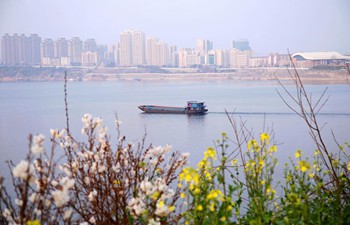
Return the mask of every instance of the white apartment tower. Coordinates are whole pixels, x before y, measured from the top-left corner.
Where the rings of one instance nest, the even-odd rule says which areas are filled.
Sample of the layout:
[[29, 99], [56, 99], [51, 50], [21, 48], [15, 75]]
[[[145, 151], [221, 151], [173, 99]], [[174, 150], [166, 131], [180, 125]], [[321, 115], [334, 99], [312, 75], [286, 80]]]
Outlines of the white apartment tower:
[[157, 66], [158, 59], [157, 48], [158, 39], [153, 37], [149, 37], [148, 39], [147, 37], [147, 55], [146, 53], [147, 58], [146, 59], [147, 65], [156, 66]]
[[145, 34], [141, 31], [132, 31], [132, 64], [135, 65], [145, 65], [146, 63], [145, 44]]
[[81, 65], [82, 59], [83, 46], [83, 42], [77, 37], [75, 37], [68, 41], [68, 57], [70, 57], [70, 61], [72, 65]]
[[235, 68], [241, 68], [248, 67], [250, 62], [250, 59], [252, 55], [252, 51], [250, 50], [241, 51], [241, 50], [234, 48], [230, 50], [230, 67]]
[[132, 31], [130, 30], [126, 30], [120, 34], [120, 65], [125, 66], [129, 66], [133, 64], [132, 61]]
[[158, 42], [157, 45], [157, 49], [158, 61], [157, 66], [163, 66], [168, 65], [168, 47], [166, 43], [162, 42]]
[[211, 50], [213, 49], [213, 42], [208, 40], [201, 39], [197, 39], [196, 42], [196, 50], [201, 54], [206, 53]]

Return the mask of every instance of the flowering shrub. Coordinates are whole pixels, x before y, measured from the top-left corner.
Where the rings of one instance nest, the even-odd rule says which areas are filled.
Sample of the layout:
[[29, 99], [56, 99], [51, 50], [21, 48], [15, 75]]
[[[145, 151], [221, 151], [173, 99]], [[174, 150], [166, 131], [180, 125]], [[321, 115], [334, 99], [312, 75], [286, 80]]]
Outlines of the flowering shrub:
[[[16, 165], [9, 161], [11, 171], [15, 200], [12, 202], [12, 196], [4, 185], [2, 177], [0, 181], [0, 196], [1, 222], [12, 224], [108, 224], [161, 224], [176, 223], [179, 217], [175, 211], [176, 203], [179, 198], [180, 188], [175, 186], [175, 190], [171, 186], [177, 178], [178, 172], [187, 162], [188, 153], [173, 152], [167, 159], [165, 155], [170, 154], [171, 146], [143, 148], [143, 143], [136, 146], [132, 144], [125, 144], [125, 137], [121, 137], [116, 147], [112, 147], [109, 138], [100, 118], [85, 114], [82, 119], [83, 125], [82, 133], [86, 135], [88, 141], [84, 143], [77, 142], [71, 135], [63, 130], [51, 130], [51, 136], [52, 149], [48, 156], [44, 148], [45, 137], [41, 135], [30, 137], [30, 150], [26, 158]], [[59, 161], [55, 161], [54, 152], [57, 147], [64, 149], [65, 155]], [[120, 122], [116, 120], [116, 124], [118, 131]]]
[[[323, 156], [318, 149], [315, 153], [313, 163], [303, 156], [303, 152], [299, 150], [294, 154], [295, 158], [284, 170], [284, 180], [277, 181], [273, 179], [277, 159], [274, 155], [278, 147], [273, 144], [269, 134], [261, 133], [259, 139], [245, 138], [243, 142], [237, 138], [237, 146], [233, 150], [229, 150], [229, 138], [224, 132], [214, 148], [208, 148], [204, 153], [203, 159], [199, 161], [196, 168], [186, 167], [188, 153], [171, 152], [171, 146], [144, 148], [144, 142], [137, 145], [125, 143], [125, 137], [118, 136], [118, 142], [114, 148], [111, 144], [102, 120], [85, 113], [82, 119], [83, 125], [82, 132], [87, 138], [87, 142], [77, 142], [67, 130], [51, 130], [51, 151], [45, 151], [44, 144], [46, 138], [42, 135], [30, 136], [29, 151], [25, 159], [16, 164], [8, 162], [11, 173], [13, 192], [5, 183], [4, 179], [0, 176], [0, 224], [26, 224], [30, 225], [51, 224], [208, 224], [350, 224], [350, 158], [347, 150], [349, 146], [340, 147], [339, 154], [330, 156], [332, 160], [332, 167], [325, 166]], [[65, 150], [61, 158], [54, 155], [58, 148]], [[276, 188], [281, 183], [281, 197], [277, 197]], [[120, 122], [116, 120], [116, 127], [118, 131]]]
[[[233, 201], [232, 196], [235, 190], [231, 184], [225, 184], [225, 175], [227, 168], [227, 159], [225, 155], [221, 159], [221, 165], [215, 164], [218, 157], [216, 150], [209, 148], [204, 152], [204, 157], [198, 164], [196, 169], [189, 167], [183, 169], [179, 176], [179, 186], [181, 187], [186, 186], [186, 192], [181, 193], [181, 197], [185, 199], [187, 205], [187, 209], [184, 213], [185, 224], [229, 224], [234, 211], [234, 209], [239, 209], [239, 200]], [[222, 146], [223, 154], [225, 151], [225, 143], [228, 137], [223, 132]]]

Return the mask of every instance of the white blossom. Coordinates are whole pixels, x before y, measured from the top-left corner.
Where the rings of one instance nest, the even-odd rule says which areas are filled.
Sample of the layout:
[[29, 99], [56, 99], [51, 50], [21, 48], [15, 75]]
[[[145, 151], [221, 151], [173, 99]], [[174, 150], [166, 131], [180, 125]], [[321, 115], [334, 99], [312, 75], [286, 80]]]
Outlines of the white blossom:
[[65, 133], [65, 129], [64, 128], [61, 132], [57, 129], [50, 129], [50, 134], [51, 134], [53, 138], [62, 138]]
[[44, 145], [45, 136], [42, 134], [40, 134], [33, 137], [33, 144], [31, 148], [32, 153], [37, 154], [39, 154], [43, 152], [44, 150], [43, 143]]
[[182, 157], [183, 159], [187, 159], [190, 155], [190, 153], [186, 152], [187, 153], [182, 153]]
[[158, 216], [167, 216], [170, 212], [169, 207], [161, 200], [159, 201], [158, 202], [156, 206], [156, 209], [155, 214]]
[[140, 185], [140, 190], [148, 196], [152, 195], [154, 192], [153, 187], [154, 187], [151, 182], [147, 181], [142, 181]]
[[92, 216], [89, 220], [89, 222], [94, 224], [96, 221], [94, 217]]
[[107, 168], [103, 165], [101, 166], [99, 166], [98, 171], [99, 173], [103, 173], [106, 169]]
[[31, 202], [35, 202], [37, 197], [37, 194], [36, 193], [32, 193], [29, 198], [29, 199]]
[[84, 183], [88, 185], [90, 184], [90, 178], [89, 177], [85, 177], [84, 179]]
[[64, 188], [65, 189], [59, 190], [55, 190], [57, 191], [52, 192], [52, 196], [57, 207], [61, 207], [67, 203], [70, 199], [69, 195], [68, 190]]
[[82, 120], [82, 121], [84, 124], [85, 125], [88, 127], [92, 119], [92, 115], [88, 113], [87, 113], [83, 115]]
[[69, 179], [68, 177], [65, 177], [61, 178], [60, 182], [63, 187], [63, 188], [70, 189], [74, 186], [75, 182], [75, 180], [73, 179]]
[[67, 209], [64, 213], [64, 217], [63, 215], [64, 220], [66, 220], [70, 218], [73, 210], [70, 208], [71, 209]]
[[19, 206], [22, 206], [23, 205], [23, 201], [19, 199], [16, 198], [15, 200], [15, 204]]
[[160, 225], [160, 222], [155, 220], [153, 218], [148, 221], [148, 225]]
[[35, 209], [35, 214], [39, 216], [42, 214], [42, 211], [37, 209]]
[[90, 202], [93, 202], [94, 201], [96, 196], [97, 196], [97, 192], [98, 191], [94, 190], [93, 191], [89, 193], [88, 198]]
[[55, 180], [54, 180], [51, 182], [52, 186], [56, 187], [59, 183]]
[[8, 219], [11, 215], [11, 213], [8, 208], [5, 208], [5, 209], [2, 214], [4, 217]]
[[93, 120], [93, 124], [97, 127], [101, 126], [103, 124], [103, 120], [99, 117], [94, 117]]
[[128, 207], [133, 215], [139, 216], [140, 215], [146, 210], [145, 207], [145, 203], [139, 198], [132, 198], [128, 204]]
[[29, 174], [31, 171], [31, 169], [29, 167], [29, 162], [24, 160], [21, 160], [19, 164], [15, 167], [14, 167], [12, 172], [15, 177], [18, 177], [24, 180], [28, 178]]
[[49, 199], [45, 199], [44, 201], [44, 205], [47, 207], [49, 207], [51, 205], [51, 201]]

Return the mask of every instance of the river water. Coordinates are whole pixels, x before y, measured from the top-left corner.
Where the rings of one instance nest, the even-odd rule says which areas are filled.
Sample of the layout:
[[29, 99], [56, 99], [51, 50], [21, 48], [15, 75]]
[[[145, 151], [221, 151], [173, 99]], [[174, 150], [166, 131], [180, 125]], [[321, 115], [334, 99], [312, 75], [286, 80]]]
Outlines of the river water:
[[[114, 128], [115, 112], [121, 122], [121, 132], [129, 142], [136, 143], [142, 140], [143, 136], [147, 133], [147, 143], [151, 143], [155, 146], [169, 144], [176, 150], [183, 152], [189, 152], [191, 164], [195, 165], [202, 157], [204, 150], [213, 145], [214, 141], [220, 137], [222, 132], [226, 132], [232, 138], [233, 132], [225, 111], [234, 112], [233, 117], [238, 120], [246, 121], [246, 127], [251, 130], [257, 137], [262, 131], [273, 129], [279, 150], [277, 154], [280, 161], [285, 162], [298, 148], [311, 155], [315, 148], [309, 136], [304, 122], [287, 107], [278, 95], [275, 90], [284, 91], [276, 82], [258, 81], [117, 81], [113, 82], [68, 82], [68, 96], [70, 127], [75, 137], [81, 138], [81, 117], [86, 113], [101, 117], [109, 130], [109, 134], [113, 137], [117, 134]], [[0, 83], [0, 169], [5, 170], [5, 160], [11, 159], [17, 162], [23, 158], [28, 150], [28, 142], [27, 138], [29, 133], [36, 134], [41, 133], [48, 137], [50, 128], [65, 128], [65, 116], [63, 82], [34, 82], [32, 83]], [[324, 124], [323, 130], [326, 143], [333, 149], [337, 149], [331, 134], [332, 130], [340, 144], [350, 140], [350, 85], [309, 85], [305, 88], [312, 94], [314, 101], [320, 96], [324, 89], [328, 87], [327, 95], [329, 99], [318, 118], [320, 123]], [[138, 110], [137, 105], [150, 104], [177, 106], [184, 106], [188, 100], [194, 100], [205, 101], [210, 113], [204, 115], [145, 114]], [[293, 86], [288, 86], [293, 94]], [[235, 144], [231, 143], [232, 149]]]

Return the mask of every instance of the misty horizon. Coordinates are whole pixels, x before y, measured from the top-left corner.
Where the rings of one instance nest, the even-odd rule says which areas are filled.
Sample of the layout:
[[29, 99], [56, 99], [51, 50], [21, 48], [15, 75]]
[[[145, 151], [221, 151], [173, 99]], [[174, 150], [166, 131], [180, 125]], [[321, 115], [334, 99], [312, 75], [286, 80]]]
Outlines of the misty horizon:
[[305, 1], [299, 0], [284, 2], [274, 0], [261, 2], [253, 0], [249, 1], [228, 0], [218, 1], [214, 3], [208, 0], [200, 1], [194, 0], [188, 2], [184, 0], [174, 1], [148, 1], [134, 0], [126, 2], [115, 2], [105, 0], [98, 3], [91, 1], [70, 1], [66, 0], [48, 2], [40, 0], [34, 2], [15, 0], [3, 0], [0, 4], [0, 37], [6, 33], [13, 34], [37, 34], [43, 38], [57, 39], [61, 37], [67, 38], [78, 37], [83, 40], [91, 38], [95, 39], [97, 43], [107, 45], [116, 44], [120, 38], [120, 33], [127, 29], [144, 31], [147, 37], [155, 37], [171, 45], [175, 45], [179, 48], [194, 48], [196, 39], [205, 39], [213, 42], [215, 49], [230, 49], [232, 40], [247, 39], [256, 55], [265, 55], [271, 52], [286, 53], [288, 48], [291, 52], [304, 51], [337, 51], [344, 54], [350, 54], [350, 16], [349, 12], [350, 2], [345, 0], [329, 1], [325, 0], [315, 1], [317, 0]]

